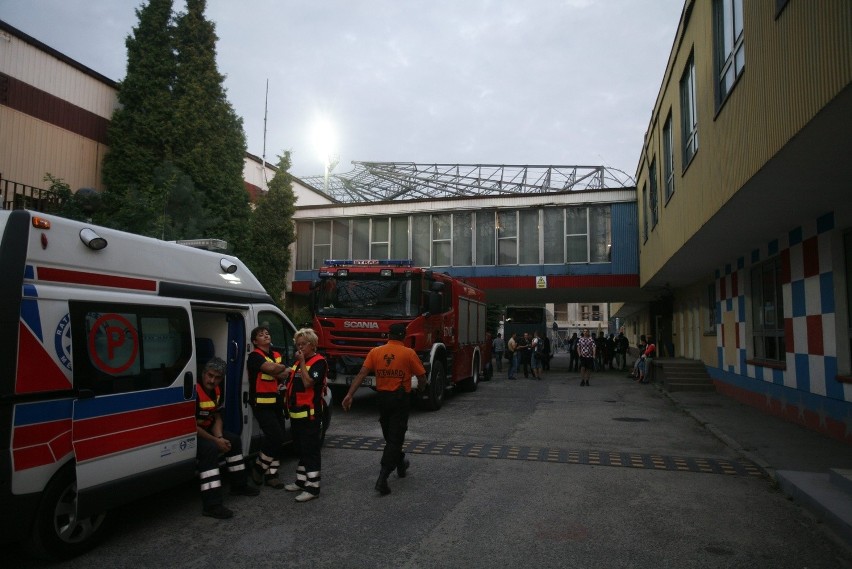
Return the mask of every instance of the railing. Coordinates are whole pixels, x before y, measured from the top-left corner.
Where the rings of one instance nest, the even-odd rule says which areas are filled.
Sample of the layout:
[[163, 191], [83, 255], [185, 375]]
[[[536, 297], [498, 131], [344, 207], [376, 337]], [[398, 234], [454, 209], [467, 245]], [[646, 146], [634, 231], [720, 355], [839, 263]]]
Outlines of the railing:
[[61, 199], [58, 194], [50, 190], [46, 190], [5, 179], [0, 176], [0, 197], [2, 197], [2, 210], [26, 209], [48, 213], [55, 212], [61, 204]]

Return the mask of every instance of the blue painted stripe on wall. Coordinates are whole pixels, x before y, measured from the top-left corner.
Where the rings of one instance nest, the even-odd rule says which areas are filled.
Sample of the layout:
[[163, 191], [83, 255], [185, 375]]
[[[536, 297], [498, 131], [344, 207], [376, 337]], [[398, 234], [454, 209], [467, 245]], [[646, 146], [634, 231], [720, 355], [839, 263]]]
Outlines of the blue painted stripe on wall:
[[794, 405], [800, 408], [804, 408], [815, 413], [822, 411], [834, 420], [841, 422], [847, 421], [852, 411], [852, 402], [848, 402], [801, 391], [796, 389], [755, 379], [735, 373], [730, 373], [721, 369], [706, 365], [707, 374], [713, 379], [747, 391], [769, 396], [777, 400], [786, 401], [788, 405]]
[[772, 369], [772, 379], [773, 383], [780, 385], [784, 385], [784, 378], [785, 370], [779, 369]]
[[792, 316], [797, 317], [806, 316], [805, 287], [804, 280], [798, 280], [791, 282], [792, 308]]
[[745, 303], [745, 297], [746, 296], [742, 295], [737, 298], [738, 304], [738, 322], [746, 322]]
[[838, 367], [837, 358], [833, 356], [826, 356], [824, 360], [826, 391], [826, 395], [834, 399], [843, 400], [844, 398], [844, 391], [843, 384], [836, 380], [836, 377], [838, 373]]
[[779, 251], [779, 242], [777, 239], [770, 241], [768, 245], [768, 256], [770, 257], [776, 255]]
[[796, 373], [796, 385], [798, 389], [806, 392], [810, 392], [810, 382], [809, 359], [807, 354], [796, 353], [798, 354], [794, 354], [794, 358]]

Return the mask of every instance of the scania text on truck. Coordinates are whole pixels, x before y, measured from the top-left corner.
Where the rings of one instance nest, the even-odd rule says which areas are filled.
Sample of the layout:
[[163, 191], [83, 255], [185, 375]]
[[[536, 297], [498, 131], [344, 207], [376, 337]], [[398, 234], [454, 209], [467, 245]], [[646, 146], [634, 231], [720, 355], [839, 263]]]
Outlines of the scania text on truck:
[[[269, 327], [276, 350], [292, 363], [294, 327], [244, 264], [236, 257], [18, 209], [0, 214], [0, 367], [0, 541], [28, 540], [37, 552], [52, 557], [70, 557], [89, 549], [102, 537], [108, 510], [195, 477], [196, 454], [195, 383], [204, 364], [215, 355], [228, 363], [224, 388], [226, 405], [225, 428], [240, 435], [247, 455], [259, 449], [261, 433], [248, 406], [247, 353], [253, 348], [248, 335], [258, 325]], [[324, 428], [331, 416], [323, 414]]]
[[[480, 381], [490, 378], [490, 340], [487, 333], [485, 295], [481, 290], [457, 278], [428, 269], [415, 267], [411, 260], [327, 260], [318, 272], [319, 279], [313, 285], [312, 309], [315, 329], [319, 338], [319, 350], [329, 361], [329, 385], [344, 387], [349, 385], [359, 370], [369, 349], [386, 343], [390, 325], [401, 322], [408, 325], [404, 343], [418, 353], [426, 369], [428, 382], [425, 390], [420, 397], [426, 407], [436, 410], [441, 407], [446, 389], [454, 386], [473, 391]], [[373, 377], [367, 377], [363, 385], [372, 386]]]

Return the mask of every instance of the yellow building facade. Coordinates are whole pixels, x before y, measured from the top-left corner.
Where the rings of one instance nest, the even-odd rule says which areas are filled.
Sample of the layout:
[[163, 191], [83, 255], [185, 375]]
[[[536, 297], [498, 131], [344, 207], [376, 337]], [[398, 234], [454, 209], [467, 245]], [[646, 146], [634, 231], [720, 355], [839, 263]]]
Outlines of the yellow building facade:
[[659, 299], [628, 318], [628, 326], [654, 335], [664, 355], [703, 360], [719, 391], [839, 438], [852, 441], [852, 321], [851, 317], [852, 213], [847, 195], [852, 186], [852, 5], [847, 0], [822, 0], [818, 6], [803, 2], [728, 0], [687, 0], [647, 131], [637, 172], [640, 284]]

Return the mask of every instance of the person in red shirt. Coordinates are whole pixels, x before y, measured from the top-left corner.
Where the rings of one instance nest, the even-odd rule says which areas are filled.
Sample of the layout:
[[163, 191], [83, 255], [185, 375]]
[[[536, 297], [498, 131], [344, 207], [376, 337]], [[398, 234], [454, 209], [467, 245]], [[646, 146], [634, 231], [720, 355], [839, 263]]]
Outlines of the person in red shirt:
[[639, 373], [638, 382], [644, 384], [650, 383], [649, 382], [648, 376], [650, 372], [653, 360], [656, 356], [656, 346], [654, 342], [653, 337], [649, 336], [647, 340], [647, 344], [640, 357]]
[[416, 352], [403, 344], [407, 326], [402, 322], [390, 326], [387, 344], [372, 349], [367, 356], [359, 372], [353, 380], [348, 392], [342, 403], [343, 409], [347, 411], [351, 408], [354, 394], [368, 374], [375, 374], [380, 414], [379, 419], [385, 441], [385, 445], [381, 460], [381, 471], [374, 488], [382, 495], [388, 495], [391, 491], [388, 482], [389, 475], [395, 468], [399, 478], [404, 478], [410, 465], [402, 449], [404, 443], [411, 403], [411, 378], [415, 375], [418, 379], [418, 388], [422, 389], [426, 383], [426, 372]]

